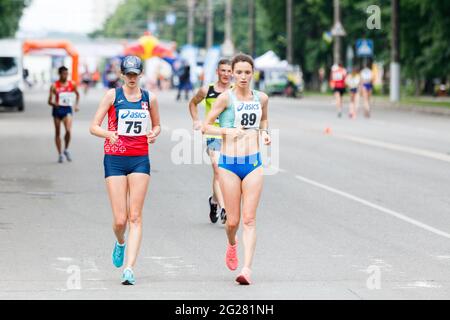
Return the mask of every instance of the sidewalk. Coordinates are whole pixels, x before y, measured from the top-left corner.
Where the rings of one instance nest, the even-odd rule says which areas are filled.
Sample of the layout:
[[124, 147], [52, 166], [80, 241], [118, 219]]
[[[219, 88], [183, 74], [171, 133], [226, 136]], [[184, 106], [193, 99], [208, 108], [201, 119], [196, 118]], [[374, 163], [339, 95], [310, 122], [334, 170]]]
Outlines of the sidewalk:
[[[450, 107], [446, 107], [445, 104], [448, 103], [450, 104], [450, 99], [436, 98], [416, 98], [418, 99], [410, 98], [404, 99], [399, 103], [393, 103], [389, 101], [389, 97], [383, 96], [373, 96], [372, 101], [375, 108], [381, 108], [401, 110], [411, 112], [422, 112], [430, 114], [440, 115], [445, 116], [450, 116]], [[331, 94], [323, 94], [307, 93], [303, 98], [311, 98], [317, 100], [322, 100], [327, 101], [335, 99]], [[349, 97], [347, 93], [344, 97], [344, 102], [348, 101]], [[430, 105], [432, 104], [436, 104], [441, 102], [444, 106], [436, 106]], [[431, 103], [427, 105], [427, 101]]]

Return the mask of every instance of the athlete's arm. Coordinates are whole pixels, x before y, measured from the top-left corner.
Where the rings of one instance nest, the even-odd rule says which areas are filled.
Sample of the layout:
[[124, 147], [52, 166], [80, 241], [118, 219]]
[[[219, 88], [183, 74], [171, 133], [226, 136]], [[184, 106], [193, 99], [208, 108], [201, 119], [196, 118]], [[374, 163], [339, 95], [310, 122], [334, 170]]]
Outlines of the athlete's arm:
[[244, 130], [241, 128], [220, 128], [213, 125], [218, 116], [224, 111], [227, 106], [229, 102], [229, 96], [228, 92], [223, 92], [225, 93], [220, 94], [216, 101], [213, 103], [211, 111], [208, 114], [202, 127], [202, 134], [219, 135], [241, 136], [245, 134]]
[[261, 135], [265, 145], [270, 145], [271, 141], [270, 134], [269, 136], [268, 129], [268, 103], [269, 99], [266, 93], [260, 92], [259, 94], [262, 107], [262, 114], [260, 124]]
[[205, 87], [201, 87], [198, 91], [196, 95], [190, 100], [189, 105], [189, 109], [193, 122], [194, 131], [195, 130], [199, 130], [201, 127], [201, 122], [199, 119], [198, 114], [198, 110], [197, 105], [205, 98], [207, 93], [207, 89]]
[[76, 102], [74, 108], [75, 112], [78, 112], [79, 110], [79, 106], [80, 94], [79, 94], [77, 86], [75, 82], [73, 82], [73, 89], [76, 96]]
[[152, 128], [147, 135], [148, 141], [148, 143], [153, 143], [156, 141], [156, 137], [160, 134], [161, 130], [160, 121], [159, 108], [156, 96], [152, 95], [150, 102], [150, 116], [151, 120]]
[[55, 91], [54, 85], [51, 85], [49, 93], [48, 102], [49, 105], [53, 107], [57, 107], [56, 103], [53, 102], [53, 95], [55, 94], [54, 89]]
[[90, 133], [98, 137], [105, 138], [109, 139], [113, 145], [118, 139], [118, 135], [117, 131], [110, 131], [106, 130], [101, 127], [103, 121], [109, 109], [114, 102], [115, 98], [115, 89], [110, 89], [105, 95], [100, 103], [95, 115], [91, 123], [90, 129]]

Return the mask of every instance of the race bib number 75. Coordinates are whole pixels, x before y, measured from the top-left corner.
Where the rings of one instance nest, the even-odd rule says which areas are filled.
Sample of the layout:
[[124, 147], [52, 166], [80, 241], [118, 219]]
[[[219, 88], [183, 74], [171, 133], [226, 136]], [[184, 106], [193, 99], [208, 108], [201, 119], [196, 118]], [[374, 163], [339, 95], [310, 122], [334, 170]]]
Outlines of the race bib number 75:
[[118, 135], [127, 136], [141, 136], [146, 135], [149, 122], [149, 113], [147, 110], [129, 109], [123, 109], [119, 111], [118, 124]]

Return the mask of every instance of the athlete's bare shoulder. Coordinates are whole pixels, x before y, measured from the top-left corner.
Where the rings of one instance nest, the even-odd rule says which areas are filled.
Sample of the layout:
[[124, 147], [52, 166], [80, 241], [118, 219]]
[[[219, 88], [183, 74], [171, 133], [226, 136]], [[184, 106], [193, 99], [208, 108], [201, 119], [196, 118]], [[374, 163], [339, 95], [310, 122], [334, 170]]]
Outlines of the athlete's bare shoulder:
[[265, 93], [261, 91], [256, 91], [258, 95], [260, 100], [262, 103], [266, 103], [269, 99], [268, 95]]
[[116, 91], [113, 87], [112, 89], [109, 89], [106, 93], [104, 97], [104, 101], [105, 100], [112, 104], [112, 102], [113, 104], [116, 97]]

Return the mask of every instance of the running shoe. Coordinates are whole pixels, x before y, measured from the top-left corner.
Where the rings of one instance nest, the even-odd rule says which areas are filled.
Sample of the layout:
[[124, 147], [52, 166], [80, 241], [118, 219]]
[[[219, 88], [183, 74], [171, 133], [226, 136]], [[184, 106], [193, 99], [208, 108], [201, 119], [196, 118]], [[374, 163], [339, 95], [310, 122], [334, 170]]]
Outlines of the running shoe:
[[63, 163], [63, 159], [64, 161], [63, 156], [61, 153], [58, 158], [58, 163]]
[[126, 247], [125, 243], [121, 245], [116, 241], [113, 251], [112, 256], [113, 265], [117, 268], [120, 268], [123, 264], [124, 261], [125, 245]]
[[135, 284], [135, 280], [133, 272], [131, 268], [126, 268], [123, 273], [122, 278], [122, 284], [125, 285], [133, 285]]
[[227, 247], [226, 256], [226, 264], [229, 269], [233, 271], [237, 269], [238, 265], [237, 248], [237, 239], [235, 245], [232, 245], [228, 243]]
[[250, 285], [251, 283], [251, 270], [249, 269], [250, 268], [244, 267], [238, 276], [237, 275], [236, 282], [237, 282], [241, 285]]
[[217, 206], [217, 204], [213, 204], [212, 201], [212, 196], [210, 197], [209, 198], [210, 212], [209, 216], [212, 223], [216, 223], [218, 219]]
[[224, 208], [222, 208], [220, 214], [220, 216], [222, 224], [225, 224], [227, 219], [226, 212]]
[[71, 162], [72, 160], [71, 156], [68, 150], [64, 150], [64, 154], [67, 160], [67, 161]]

